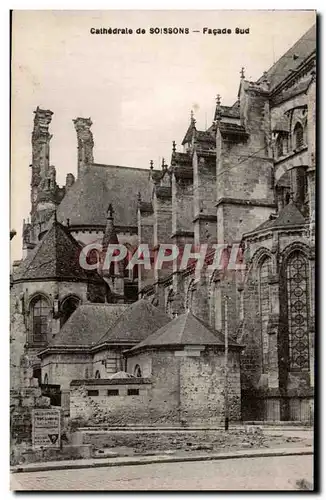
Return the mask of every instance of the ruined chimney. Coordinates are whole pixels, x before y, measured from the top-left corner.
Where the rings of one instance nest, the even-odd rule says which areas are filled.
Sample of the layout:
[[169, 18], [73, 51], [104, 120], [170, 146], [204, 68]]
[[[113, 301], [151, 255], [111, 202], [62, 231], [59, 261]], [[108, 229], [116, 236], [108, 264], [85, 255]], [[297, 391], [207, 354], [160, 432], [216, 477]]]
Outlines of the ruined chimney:
[[84, 118], [78, 117], [73, 121], [77, 134], [77, 166], [78, 178], [86, 171], [88, 166], [94, 162], [93, 153], [94, 142], [93, 141], [93, 135], [90, 129], [92, 122], [90, 118]]
[[34, 112], [34, 125], [32, 135], [32, 162], [31, 166], [32, 170], [31, 183], [31, 197], [32, 213], [35, 208], [39, 184], [48, 176], [50, 161], [50, 141], [52, 136], [49, 132], [49, 128], [52, 118], [53, 112], [49, 110], [43, 110], [38, 107]]
[[66, 181], [65, 188], [66, 186], [66, 191], [70, 189], [73, 185], [75, 182], [75, 178], [73, 174], [72, 173], [68, 173], [66, 176]]

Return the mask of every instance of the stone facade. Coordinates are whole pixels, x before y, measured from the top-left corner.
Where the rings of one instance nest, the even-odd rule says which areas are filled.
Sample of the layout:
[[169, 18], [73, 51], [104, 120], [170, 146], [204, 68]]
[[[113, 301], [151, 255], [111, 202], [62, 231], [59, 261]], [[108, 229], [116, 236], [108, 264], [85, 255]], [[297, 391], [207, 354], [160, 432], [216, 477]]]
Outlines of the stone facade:
[[[130, 338], [130, 326], [97, 350], [98, 329], [88, 325], [87, 342], [61, 345], [58, 351], [51, 349], [76, 308], [89, 304], [103, 304], [114, 307], [144, 298], [172, 320], [189, 311], [199, 320], [243, 347], [242, 353], [230, 353], [230, 410], [232, 419], [311, 420], [314, 385], [314, 324], [315, 194], [316, 147], [315, 142], [316, 63], [314, 26], [256, 82], [247, 81], [242, 70], [237, 99], [231, 106], [223, 106], [218, 95], [212, 126], [199, 131], [193, 113], [179, 152], [173, 140], [171, 160], [155, 170], [151, 161], [149, 170], [94, 164], [91, 118], [74, 119], [77, 135], [78, 180], [68, 173], [66, 187], [58, 188], [55, 170], [50, 164], [50, 126], [52, 111], [36, 108], [32, 140], [31, 220], [23, 225], [23, 261], [14, 265], [11, 287], [11, 389], [18, 392], [22, 389], [21, 361], [26, 355], [35, 377], [58, 385], [67, 392], [72, 379], [108, 378], [116, 371], [128, 369], [133, 375], [138, 364], [143, 376], [151, 379], [151, 386], [144, 398], [169, 402], [169, 421], [220, 421], [223, 417], [222, 350], [209, 347], [198, 357], [177, 357], [175, 349], [156, 349], [137, 353], [129, 351], [146, 337]], [[119, 243], [127, 247], [129, 256], [134, 254], [138, 245], [149, 244], [152, 265], [162, 245], [175, 244], [181, 252], [188, 243], [196, 253], [202, 244], [208, 246], [204, 267], [198, 270], [195, 257], [184, 270], [177, 259], [160, 269], [140, 265], [131, 273], [124, 263], [106, 273], [86, 274], [76, 263], [76, 256], [84, 246], [94, 242]], [[222, 246], [219, 269], [212, 267], [214, 243]], [[85, 392], [78, 388], [71, 390], [76, 401], [85, 401]], [[115, 400], [120, 413], [130, 404], [119, 395]], [[149, 419], [160, 419], [156, 401]], [[65, 261], [68, 253], [74, 265], [71, 275]], [[31, 341], [34, 335], [42, 335], [42, 345]], [[40, 351], [49, 348], [52, 355], [39, 357]], [[52, 253], [56, 259], [56, 266], [49, 268]], [[105, 397], [95, 400], [105, 409]], [[138, 408], [138, 399], [128, 399]]]

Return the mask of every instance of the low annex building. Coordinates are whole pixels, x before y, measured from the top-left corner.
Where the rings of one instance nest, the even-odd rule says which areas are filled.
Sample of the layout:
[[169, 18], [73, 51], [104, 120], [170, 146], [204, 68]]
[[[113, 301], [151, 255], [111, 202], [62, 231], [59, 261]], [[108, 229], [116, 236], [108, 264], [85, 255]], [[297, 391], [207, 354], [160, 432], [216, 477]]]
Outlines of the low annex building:
[[[220, 333], [215, 331], [196, 317], [190, 311], [167, 323], [135, 346], [125, 352], [127, 371], [136, 375], [123, 377], [118, 373], [104, 380], [73, 380], [70, 385], [70, 417], [81, 418], [91, 423], [106, 422], [112, 425], [125, 425], [131, 422], [147, 424], [164, 423], [193, 425], [202, 423], [211, 424], [221, 424], [224, 418], [225, 400], [224, 339]], [[228, 361], [228, 407], [230, 420], [239, 421], [241, 417], [240, 354], [242, 347], [230, 339]]]

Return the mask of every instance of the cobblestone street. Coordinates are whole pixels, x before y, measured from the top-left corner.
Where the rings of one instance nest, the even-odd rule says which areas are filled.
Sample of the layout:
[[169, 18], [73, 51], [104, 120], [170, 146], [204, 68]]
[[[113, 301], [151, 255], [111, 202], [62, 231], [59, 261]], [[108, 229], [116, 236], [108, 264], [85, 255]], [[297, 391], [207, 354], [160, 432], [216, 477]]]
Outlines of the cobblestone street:
[[92, 468], [80, 470], [64, 470], [11, 474], [11, 490], [45, 490], [82, 490], [86, 491], [95, 490], [120, 490], [154, 490], [158, 491], [167, 490], [297, 490], [296, 482], [302, 480], [309, 481], [312, 485], [313, 477], [313, 456], [288, 456], [282, 457], [248, 458], [217, 461], [157, 464], [133, 466]]

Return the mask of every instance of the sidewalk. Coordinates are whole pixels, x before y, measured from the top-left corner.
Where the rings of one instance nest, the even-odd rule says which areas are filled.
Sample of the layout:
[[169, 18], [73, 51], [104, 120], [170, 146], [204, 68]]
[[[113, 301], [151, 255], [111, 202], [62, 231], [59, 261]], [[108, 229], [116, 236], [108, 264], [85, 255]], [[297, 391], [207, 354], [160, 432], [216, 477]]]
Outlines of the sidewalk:
[[219, 460], [242, 458], [277, 457], [278, 456], [309, 455], [313, 455], [313, 447], [307, 447], [301, 448], [297, 448], [241, 450], [228, 452], [218, 453], [194, 454], [177, 455], [160, 454], [152, 456], [138, 456], [126, 457], [66, 460], [41, 463], [34, 463], [16, 466], [11, 468], [11, 473], [34, 472], [53, 470], [59, 470], [78, 469], [100, 467], [109, 467], [163, 463], [198, 461]]

